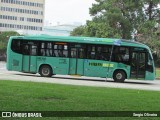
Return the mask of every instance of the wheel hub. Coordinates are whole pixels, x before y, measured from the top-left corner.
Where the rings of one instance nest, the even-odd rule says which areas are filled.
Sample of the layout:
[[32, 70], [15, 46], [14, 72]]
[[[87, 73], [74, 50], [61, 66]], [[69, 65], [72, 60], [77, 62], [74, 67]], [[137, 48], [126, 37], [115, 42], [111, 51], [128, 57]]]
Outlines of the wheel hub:
[[44, 68], [42, 71], [42, 72], [44, 75], [48, 75], [49, 73], [49, 69], [48, 68]]
[[117, 79], [122, 79], [122, 76], [124, 76], [120, 73], [119, 72], [116, 76]]

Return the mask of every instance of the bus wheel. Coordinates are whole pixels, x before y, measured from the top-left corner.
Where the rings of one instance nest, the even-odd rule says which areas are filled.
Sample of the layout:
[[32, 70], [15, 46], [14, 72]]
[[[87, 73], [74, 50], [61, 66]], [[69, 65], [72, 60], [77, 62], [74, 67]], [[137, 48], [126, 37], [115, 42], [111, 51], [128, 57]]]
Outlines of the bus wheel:
[[52, 71], [51, 67], [47, 65], [43, 65], [42, 67], [41, 65], [40, 71], [40, 75], [43, 77], [51, 77], [52, 75]]
[[124, 81], [126, 77], [126, 75], [124, 71], [120, 70], [116, 71], [115, 70], [113, 77], [114, 81], [117, 82], [124, 82]]

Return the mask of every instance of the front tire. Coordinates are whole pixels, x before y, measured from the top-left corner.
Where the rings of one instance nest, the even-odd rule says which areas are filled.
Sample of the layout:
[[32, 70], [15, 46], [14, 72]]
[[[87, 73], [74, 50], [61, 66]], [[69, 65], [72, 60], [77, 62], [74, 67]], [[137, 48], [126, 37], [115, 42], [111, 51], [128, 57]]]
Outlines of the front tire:
[[43, 77], [51, 77], [52, 75], [52, 71], [51, 67], [47, 65], [43, 65], [42, 67], [41, 65], [40, 71], [40, 75]]
[[113, 78], [115, 82], [124, 82], [125, 78], [126, 80], [126, 75], [124, 71], [120, 70], [116, 71], [115, 70], [113, 77]]

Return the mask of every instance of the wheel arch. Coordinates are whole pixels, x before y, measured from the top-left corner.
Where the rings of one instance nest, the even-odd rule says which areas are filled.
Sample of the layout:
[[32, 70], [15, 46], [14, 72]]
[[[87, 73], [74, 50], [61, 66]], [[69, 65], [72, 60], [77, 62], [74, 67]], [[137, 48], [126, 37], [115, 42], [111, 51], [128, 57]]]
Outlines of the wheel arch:
[[41, 64], [40, 66], [39, 64], [38, 73], [40, 73], [40, 70], [42, 66], [46, 66], [45, 65], [50, 67], [52, 71], [53, 74], [53, 69], [50, 64]]
[[115, 72], [119, 71], [123, 71], [125, 73], [126, 79], [128, 79], [127, 72], [126, 70], [122, 69], [118, 69], [114, 70], [114, 71], [112, 75], [112, 79], [113, 77]]

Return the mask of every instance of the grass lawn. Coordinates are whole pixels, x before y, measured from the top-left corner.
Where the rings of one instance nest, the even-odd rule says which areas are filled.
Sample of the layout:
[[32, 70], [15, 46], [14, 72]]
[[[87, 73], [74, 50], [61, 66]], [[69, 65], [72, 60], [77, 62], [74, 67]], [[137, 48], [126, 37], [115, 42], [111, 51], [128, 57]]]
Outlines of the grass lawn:
[[[6, 81], [0, 80], [0, 111], [159, 111], [160, 109], [160, 92], [154, 91], [135, 90], [123, 89], [110, 88], [92, 87], [75, 86], [67, 85], [52, 84], [44, 83], [29, 82], [11, 81]], [[113, 117], [110, 119], [114, 119], [118, 120], [121, 118], [113, 118]], [[93, 118], [96, 119], [107, 119], [105, 118]], [[90, 118], [86, 117], [82, 119], [88, 119]], [[142, 118], [147, 120], [150, 118]], [[128, 118], [124, 118], [127, 120], [128, 120]], [[72, 118], [67, 118], [70, 119], [74, 119]], [[56, 118], [54, 119], [58, 119], [60, 118]], [[78, 118], [76, 119], [80, 119], [82, 118]]]
[[160, 68], [156, 68], [156, 78], [160, 78]]

